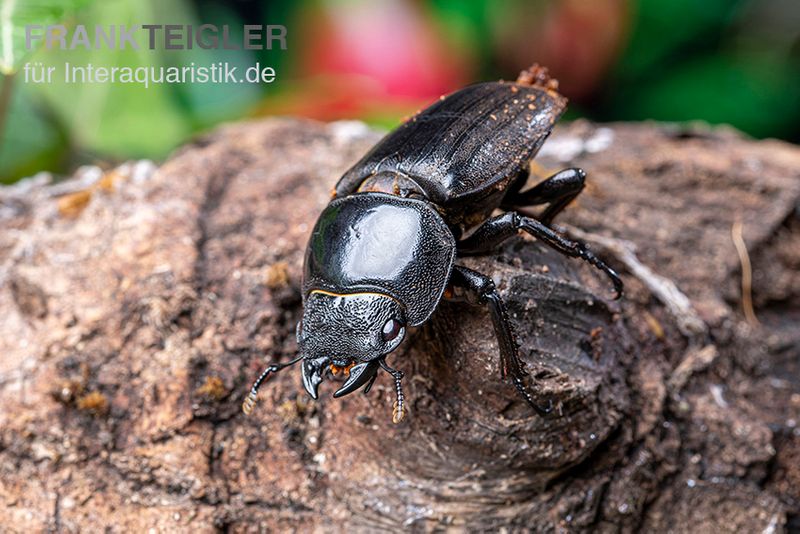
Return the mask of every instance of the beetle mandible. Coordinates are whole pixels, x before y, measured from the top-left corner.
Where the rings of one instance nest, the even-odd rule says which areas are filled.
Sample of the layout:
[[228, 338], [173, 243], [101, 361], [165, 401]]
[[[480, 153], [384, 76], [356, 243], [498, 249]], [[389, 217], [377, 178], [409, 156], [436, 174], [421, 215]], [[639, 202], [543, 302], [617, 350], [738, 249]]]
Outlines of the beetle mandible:
[[[244, 413], [251, 413], [260, 385], [277, 371], [302, 361], [302, 382], [307, 393], [316, 400], [319, 385], [328, 374], [346, 376], [345, 382], [332, 396], [339, 398], [363, 387], [367, 394], [381, 369], [393, 376], [396, 395], [392, 420], [399, 423], [406, 413], [402, 384], [403, 373], [387, 365], [386, 357], [401, 344], [408, 327], [418, 326], [428, 320], [449, 288], [456, 288], [463, 298], [487, 305], [498, 341], [502, 378], [509, 378], [524, 400], [539, 414], [548, 414], [553, 404], [539, 402], [525, 384], [526, 373], [504, 304], [490, 277], [455, 263], [458, 257], [485, 254], [522, 230], [565, 255], [583, 259], [604, 272], [611, 279], [618, 299], [623, 286], [620, 276], [580, 242], [563, 237], [550, 226], [552, 221], [584, 188], [585, 173], [579, 168], [565, 169], [525, 191], [529, 165], [566, 107], [566, 99], [557, 92], [558, 84], [543, 67], [536, 65], [521, 73], [516, 82], [490, 82], [469, 86], [437, 101], [386, 136], [338, 180], [329, 203], [314, 226], [306, 251], [302, 287], [303, 315], [295, 330], [300, 354], [289, 362], [272, 364], [258, 377], [243, 405]], [[546, 204], [539, 217], [524, 216], [513, 209]], [[491, 216], [499, 207], [504, 213]]]

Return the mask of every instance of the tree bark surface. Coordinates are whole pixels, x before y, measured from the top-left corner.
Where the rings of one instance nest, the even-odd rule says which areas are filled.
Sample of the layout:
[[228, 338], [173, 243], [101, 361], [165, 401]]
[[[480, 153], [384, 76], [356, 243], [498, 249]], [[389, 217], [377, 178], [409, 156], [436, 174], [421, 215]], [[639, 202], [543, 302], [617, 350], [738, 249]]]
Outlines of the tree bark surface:
[[370, 394], [331, 399], [335, 385], [324, 381], [319, 402], [305, 397], [297, 368], [284, 371], [264, 386], [252, 416], [244, 417], [240, 407], [253, 379], [269, 361], [290, 359], [296, 350], [294, 327], [301, 314], [300, 283], [305, 242], [338, 177], [381, 136], [357, 123], [322, 124], [284, 118], [228, 125], [180, 150], [160, 168], [138, 161], [105, 172], [85, 168], [70, 180], [51, 184], [44, 175], [0, 190], [0, 523], [11, 530], [109, 531], [286, 531], [484, 529], [563, 531], [604, 530], [778, 532], [800, 528], [800, 149], [784, 142], [748, 140], [727, 129], [686, 129], [654, 124], [595, 125], [580, 121], [557, 129], [532, 168], [536, 177], [569, 165], [587, 170], [587, 190], [556, 220], [566, 233], [582, 238], [624, 276], [626, 295], [613, 302], [608, 281], [578, 260], [567, 259], [525, 236], [514, 238], [490, 257], [465, 259], [464, 264], [492, 276], [506, 301], [535, 390], [555, 401], [552, 416], [536, 417], [500, 377], [498, 348], [486, 309], [444, 302], [429, 323], [413, 332], [389, 362], [404, 372], [410, 414], [402, 424], [392, 425], [393, 384], [383, 372]]

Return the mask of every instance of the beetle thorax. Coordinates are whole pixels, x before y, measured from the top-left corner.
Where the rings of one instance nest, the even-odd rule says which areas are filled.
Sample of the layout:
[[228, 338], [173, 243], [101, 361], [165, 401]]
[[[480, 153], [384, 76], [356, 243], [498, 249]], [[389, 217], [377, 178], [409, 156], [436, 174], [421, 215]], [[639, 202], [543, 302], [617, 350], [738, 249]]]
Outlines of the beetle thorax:
[[449, 278], [455, 253], [455, 241], [452, 233], [435, 210], [427, 202], [380, 193], [360, 193], [334, 200], [321, 215], [313, 231], [306, 254], [303, 290], [308, 297], [313, 291], [324, 291], [332, 294], [379, 293], [392, 298], [404, 308], [408, 324], [415, 326], [426, 320], [437, 306]]

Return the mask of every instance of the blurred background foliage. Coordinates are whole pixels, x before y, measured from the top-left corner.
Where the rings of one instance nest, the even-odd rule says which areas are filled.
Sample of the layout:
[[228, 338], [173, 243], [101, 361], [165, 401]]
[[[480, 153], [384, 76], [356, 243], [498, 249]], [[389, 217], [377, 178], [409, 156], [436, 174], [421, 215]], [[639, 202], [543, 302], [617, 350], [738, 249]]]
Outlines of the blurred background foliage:
[[[753, 136], [800, 141], [800, 4], [799, 0], [313, 0], [0, 0], [0, 67], [0, 182], [9, 183], [42, 170], [64, 175], [85, 162], [106, 165], [129, 158], [162, 159], [177, 146], [222, 121], [277, 114], [304, 116], [324, 120], [355, 118], [388, 128], [439, 96], [472, 81], [512, 78], [534, 61], [548, 66], [571, 101], [568, 119], [582, 116], [601, 121], [626, 120], [702, 121], [731, 124]], [[7, 43], [18, 41], [25, 24], [57, 24], [67, 25], [126, 24], [230, 24], [235, 39], [244, 24], [286, 24], [288, 31], [288, 50], [72, 50], [10, 51]], [[275, 84], [184, 84], [162, 85], [102, 84], [84, 85], [23, 83], [20, 66], [29, 60], [63, 69], [64, 63], [115, 66], [207, 65], [220, 60], [245, 68], [257, 62], [277, 68], [278, 80]]]

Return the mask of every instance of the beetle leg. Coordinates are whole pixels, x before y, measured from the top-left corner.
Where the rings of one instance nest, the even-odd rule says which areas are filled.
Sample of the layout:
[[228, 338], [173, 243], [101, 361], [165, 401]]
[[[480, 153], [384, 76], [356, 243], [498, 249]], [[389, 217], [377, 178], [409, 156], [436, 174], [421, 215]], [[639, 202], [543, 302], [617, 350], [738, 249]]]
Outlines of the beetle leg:
[[501, 364], [501, 373], [503, 378], [510, 377], [512, 382], [519, 393], [528, 404], [540, 415], [545, 415], [552, 410], [552, 403], [549, 399], [546, 405], [539, 404], [525, 387], [524, 377], [528, 375], [518, 354], [518, 348], [512, 326], [508, 317], [506, 308], [491, 278], [471, 269], [457, 265], [453, 269], [451, 283], [467, 290], [475, 296], [477, 301], [488, 306], [499, 345]]
[[380, 366], [387, 372], [393, 376], [395, 382], [396, 396], [396, 400], [393, 406], [393, 414], [392, 421], [396, 424], [400, 423], [405, 417], [407, 413], [405, 406], [405, 399], [401, 383], [402, 379], [404, 375], [401, 371], [393, 369], [386, 364], [385, 359], [380, 359]]
[[529, 180], [531, 173], [530, 164], [524, 166], [519, 172], [516, 178], [513, 179], [506, 190], [503, 200], [504, 204], [508, 198], [512, 198], [519, 194], [519, 193]]
[[549, 204], [538, 218], [543, 224], [550, 226], [554, 217], [558, 214], [580, 194], [584, 187], [586, 174], [581, 168], [568, 168], [557, 173], [524, 192], [510, 190], [503, 200], [502, 207], [508, 209], [526, 206], [534, 206], [544, 204]]
[[302, 355], [289, 362], [281, 364], [272, 364], [266, 368], [254, 383], [242, 406], [243, 412], [247, 415], [249, 415], [254, 407], [257, 400], [258, 391], [261, 385], [273, 374], [300, 361], [303, 357]]
[[460, 255], [474, 255], [485, 254], [507, 239], [517, 234], [518, 230], [524, 231], [561, 253], [569, 257], [580, 258], [604, 272], [611, 279], [615, 292], [615, 300], [621, 296], [623, 288], [623, 283], [615, 271], [591, 252], [584, 243], [566, 238], [536, 219], [524, 216], [512, 211], [499, 215], [488, 220], [480, 226], [467, 238], [458, 243], [458, 250]]

